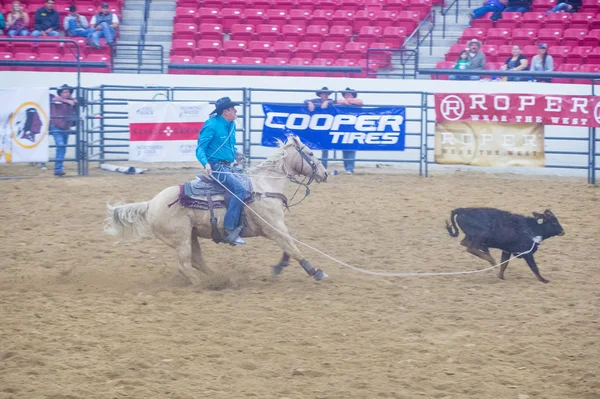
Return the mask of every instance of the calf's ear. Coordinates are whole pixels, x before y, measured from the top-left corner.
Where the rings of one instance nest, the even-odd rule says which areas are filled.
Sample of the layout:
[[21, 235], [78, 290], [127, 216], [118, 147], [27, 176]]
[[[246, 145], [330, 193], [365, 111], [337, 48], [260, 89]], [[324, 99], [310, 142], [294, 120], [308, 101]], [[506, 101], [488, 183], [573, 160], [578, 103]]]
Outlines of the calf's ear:
[[533, 216], [536, 218], [542, 218], [543, 220], [544, 215], [536, 212], [532, 212]]
[[547, 209], [544, 211], [544, 215], [549, 216], [554, 216], [553, 212], [549, 209]]

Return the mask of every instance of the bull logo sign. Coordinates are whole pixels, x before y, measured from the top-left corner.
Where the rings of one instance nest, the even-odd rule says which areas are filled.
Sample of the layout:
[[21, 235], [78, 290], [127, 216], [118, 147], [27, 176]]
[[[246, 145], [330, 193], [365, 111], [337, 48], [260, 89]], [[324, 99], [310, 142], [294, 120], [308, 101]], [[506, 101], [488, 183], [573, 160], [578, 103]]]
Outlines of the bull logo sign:
[[27, 162], [47, 162], [49, 155], [48, 147], [49, 115], [48, 88], [16, 88], [14, 89], [0, 89], [0, 102], [2, 106], [0, 110], [0, 163]]

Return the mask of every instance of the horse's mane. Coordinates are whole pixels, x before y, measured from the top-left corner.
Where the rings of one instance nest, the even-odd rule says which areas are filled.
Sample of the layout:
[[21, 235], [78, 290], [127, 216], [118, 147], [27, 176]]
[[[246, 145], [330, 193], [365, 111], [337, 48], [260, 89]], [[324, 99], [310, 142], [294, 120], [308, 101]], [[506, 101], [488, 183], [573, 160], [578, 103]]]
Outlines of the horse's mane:
[[286, 147], [288, 146], [288, 143], [285, 143], [277, 138], [277, 143], [279, 150], [274, 154], [269, 157], [264, 161], [257, 165], [258, 168], [268, 168], [280, 165], [283, 160], [287, 155]]

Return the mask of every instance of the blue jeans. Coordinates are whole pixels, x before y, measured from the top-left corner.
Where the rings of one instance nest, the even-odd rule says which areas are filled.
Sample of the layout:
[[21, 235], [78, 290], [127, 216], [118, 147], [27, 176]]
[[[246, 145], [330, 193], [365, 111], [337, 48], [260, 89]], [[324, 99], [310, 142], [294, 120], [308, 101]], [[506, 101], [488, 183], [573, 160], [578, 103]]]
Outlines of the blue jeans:
[[[47, 36], [56, 37], [60, 36], [60, 33], [57, 31], [53, 30], [48, 33]], [[42, 36], [42, 31], [36, 30], [30, 34], [36, 38], [40, 36]]]
[[8, 35], [9, 37], [20, 36], [27, 36], [29, 35], [29, 31], [27, 29], [23, 29], [19, 31], [15, 30], [10, 30], [8, 31]]
[[355, 163], [356, 151], [352, 150], [345, 150], [341, 152], [344, 154], [343, 155], [344, 165], [345, 170], [350, 172], [354, 172]]
[[53, 137], [56, 145], [56, 155], [54, 173], [59, 172], [63, 170], [63, 162], [65, 157], [66, 151], [66, 146], [68, 145], [69, 131], [62, 130], [51, 124], [50, 127], [50, 133]]
[[91, 38], [91, 36], [95, 31], [94, 29], [90, 28], [86, 29], [86, 28], [79, 27], [74, 19], [70, 19], [69, 22], [68, 30], [67, 32], [68, 36], [75, 37], [82, 37]]
[[[235, 195], [231, 199], [228, 206], [223, 224], [224, 229], [233, 230], [239, 225], [241, 213], [243, 208], [243, 203], [239, 200], [244, 198], [246, 191], [242, 183], [237, 179], [235, 175], [229, 174], [234, 170], [229, 166], [220, 163], [212, 163], [211, 167], [213, 171], [213, 178], [217, 179], [220, 182]], [[229, 172], [227, 173], [218, 173], [220, 172]], [[236, 198], [237, 195], [240, 199]]]
[[517, 6], [511, 6], [513, 7], [508, 7], [504, 9], [504, 12], [522, 12], [520, 13], [528, 12], [529, 8], [525, 7]]
[[[568, 7], [570, 6], [566, 3], [560, 3], [550, 10], [546, 12], [546, 15], [549, 15], [548, 14], [562, 11], [569, 12]], [[573, 9], [572, 10], [573, 12]]]
[[96, 30], [91, 34], [91, 38], [94, 44], [100, 46], [99, 40], [103, 37], [105, 38], [107, 43], [113, 43], [115, 35], [115, 30], [108, 23], [104, 22], [99, 25], [102, 29], [100, 30]]
[[477, 8], [472, 11], [472, 19], [477, 19], [483, 17], [486, 13], [491, 12], [493, 13], [499, 10], [499, 7], [498, 7], [491, 5], [486, 5], [481, 7]]

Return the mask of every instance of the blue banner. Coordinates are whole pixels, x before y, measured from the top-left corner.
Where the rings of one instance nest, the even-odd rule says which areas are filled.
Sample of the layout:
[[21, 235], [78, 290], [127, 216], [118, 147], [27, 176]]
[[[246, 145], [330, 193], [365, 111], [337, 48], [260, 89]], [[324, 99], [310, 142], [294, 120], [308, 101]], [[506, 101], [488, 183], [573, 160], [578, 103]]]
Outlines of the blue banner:
[[317, 109], [313, 112], [308, 111], [307, 105], [288, 105], [262, 104], [265, 118], [262, 136], [262, 145], [272, 147], [277, 146], [277, 139], [285, 141], [288, 134], [296, 134], [310, 149], [335, 150], [399, 151], [405, 150], [405, 121], [406, 111], [405, 107], [392, 107], [366, 108], [334, 105], [324, 109]]

